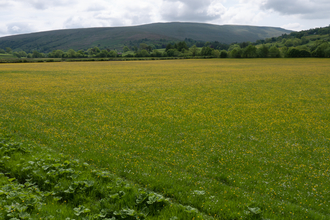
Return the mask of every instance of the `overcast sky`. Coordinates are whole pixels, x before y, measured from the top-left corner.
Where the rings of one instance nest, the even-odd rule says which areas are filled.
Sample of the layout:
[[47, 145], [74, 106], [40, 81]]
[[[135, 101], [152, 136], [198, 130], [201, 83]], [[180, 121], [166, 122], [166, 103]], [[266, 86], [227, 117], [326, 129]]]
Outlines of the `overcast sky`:
[[127, 26], [145, 24], [159, 22], [172, 22], [176, 21], [187, 22], [199, 22], [215, 24], [234, 24], [281, 27], [292, 30], [303, 30], [318, 27], [328, 26], [330, 23], [330, 0], [91, 0], [0, 0], [0, 37], [8, 35], [50, 30], [63, 29], [93, 27], [104, 27]]

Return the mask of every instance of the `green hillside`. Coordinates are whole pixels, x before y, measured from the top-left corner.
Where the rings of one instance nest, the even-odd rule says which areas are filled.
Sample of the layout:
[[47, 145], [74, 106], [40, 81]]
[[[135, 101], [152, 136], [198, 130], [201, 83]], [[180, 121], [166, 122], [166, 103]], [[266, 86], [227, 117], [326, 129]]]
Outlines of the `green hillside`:
[[131, 45], [144, 40], [150, 43], [161, 43], [165, 44], [169, 42], [182, 40], [189, 38], [198, 41], [218, 41], [222, 43], [228, 43], [248, 41], [254, 42], [259, 39], [277, 37], [285, 33], [289, 34], [291, 31], [279, 28], [269, 27], [244, 26], [232, 25], [215, 25], [199, 23], [182, 23], [176, 22], [174, 23], [158, 23], [138, 26], [126, 27], [100, 28], [90, 28], [80, 29], [60, 30], [11, 36], [4, 37], [0, 38], [0, 48], [10, 47], [14, 50], [19, 50], [30, 51], [37, 50], [43, 52], [47, 52], [58, 49], [66, 50], [71, 49], [77, 50], [90, 48], [96, 46], [103, 48], [117, 49], [121, 48], [125, 45]]
[[[257, 48], [264, 46], [268, 48], [275, 47], [281, 50], [284, 57], [330, 57], [330, 24], [329, 26], [300, 31], [298, 32], [293, 32], [289, 34], [284, 34], [278, 37], [269, 38], [264, 40], [259, 40], [255, 43]], [[243, 49], [242, 45], [240, 45]]]

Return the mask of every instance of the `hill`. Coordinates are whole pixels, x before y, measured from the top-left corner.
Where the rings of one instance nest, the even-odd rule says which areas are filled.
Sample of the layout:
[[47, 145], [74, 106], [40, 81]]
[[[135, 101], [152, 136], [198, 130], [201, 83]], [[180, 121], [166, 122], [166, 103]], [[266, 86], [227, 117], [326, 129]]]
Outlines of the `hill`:
[[[255, 43], [257, 48], [263, 45], [265, 45], [268, 49], [274, 46], [282, 50], [283, 56], [296, 57], [310, 57], [308, 56], [317, 57], [330, 57], [330, 24], [329, 26], [300, 31], [298, 32], [293, 32], [289, 34], [284, 34], [278, 37], [269, 38], [264, 40], [259, 40]], [[240, 45], [241, 48], [245, 48], [243, 47], [248, 45], [246, 43], [244, 46]], [[290, 55], [290, 49], [293, 54]]]
[[159, 23], [136, 26], [126, 27], [92, 28], [59, 30], [10, 36], [0, 38], [0, 48], [10, 47], [14, 50], [23, 50], [28, 52], [35, 50], [43, 52], [47, 52], [58, 49], [66, 50], [71, 49], [77, 50], [90, 48], [96, 46], [102, 48], [119, 49], [126, 45], [131, 46], [140, 42], [145, 41], [149, 43], [165, 44], [172, 41], [179, 41], [188, 38], [198, 41], [216, 41], [227, 44], [237, 42], [249, 41], [253, 42], [259, 39], [277, 37], [283, 34], [289, 34], [291, 31], [280, 28], [268, 27], [229, 25], [215, 25], [199, 23], [186, 23], [175, 22], [171, 23]]
[[[285, 43], [288, 40], [295, 40], [299, 39], [303, 41], [298, 45], [309, 43], [308, 42], [321, 40], [322, 41], [329, 41], [330, 39], [330, 25], [326, 27], [313, 28], [313, 29], [298, 31], [300, 32], [292, 32], [289, 34], [282, 34], [281, 36], [269, 38], [264, 40], [257, 40], [256, 44], [260, 44], [278, 42], [276, 43], [281, 42]], [[294, 46], [294, 44], [290, 45], [291, 44], [287, 44], [287, 46]]]

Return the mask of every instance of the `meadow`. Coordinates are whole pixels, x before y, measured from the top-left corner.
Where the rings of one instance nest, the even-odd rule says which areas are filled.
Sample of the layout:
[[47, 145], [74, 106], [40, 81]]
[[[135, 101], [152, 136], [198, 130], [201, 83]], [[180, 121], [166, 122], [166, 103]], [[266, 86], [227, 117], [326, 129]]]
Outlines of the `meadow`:
[[[195, 208], [206, 217], [218, 219], [330, 219], [330, 104], [330, 65], [327, 59], [209, 59], [203, 60], [138, 61], [108, 62], [0, 64], [0, 133], [12, 135], [16, 140], [37, 145], [68, 156], [70, 161], [77, 159], [85, 161], [96, 169], [105, 169], [113, 175], [170, 199], [173, 203]], [[146, 218], [168, 219], [160, 216]]]

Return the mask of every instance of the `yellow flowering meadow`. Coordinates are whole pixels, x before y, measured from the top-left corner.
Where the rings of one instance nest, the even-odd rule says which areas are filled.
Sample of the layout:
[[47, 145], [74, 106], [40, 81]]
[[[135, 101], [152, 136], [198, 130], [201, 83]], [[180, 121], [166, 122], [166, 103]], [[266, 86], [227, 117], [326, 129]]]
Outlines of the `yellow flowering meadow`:
[[261, 215], [265, 219], [330, 219], [330, 62], [326, 59], [214, 59], [210, 60], [194, 60], [54, 63], [0, 64], [0, 131], [15, 134], [23, 139], [36, 142], [77, 158], [86, 159], [97, 167], [107, 168], [114, 173], [142, 186], [171, 198], [176, 202], [194, 207], [216, 219], [247, 219]]

